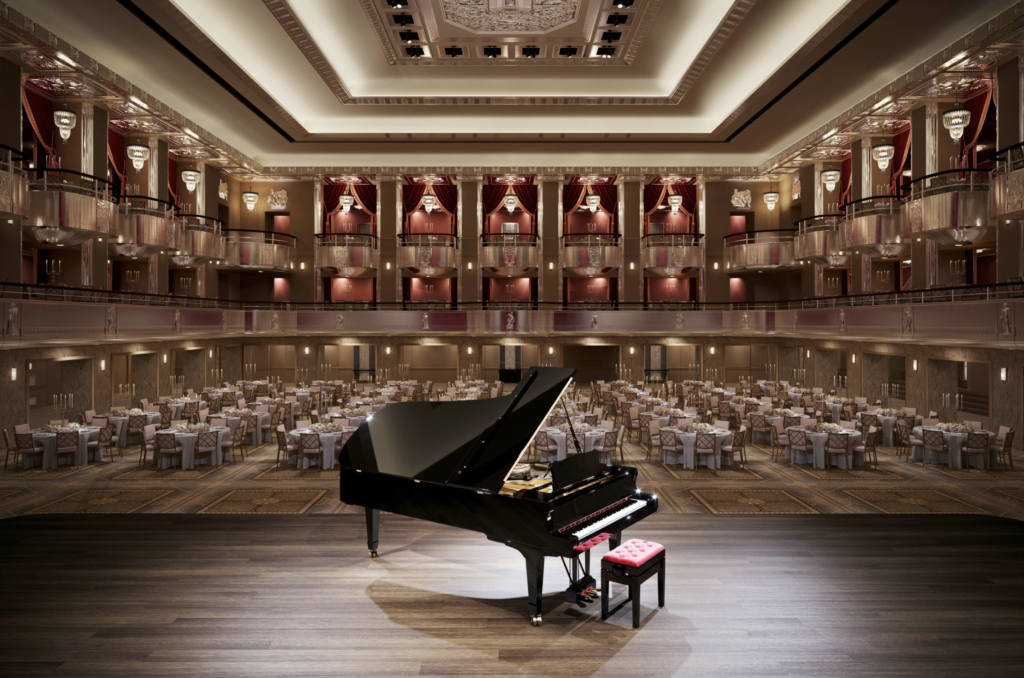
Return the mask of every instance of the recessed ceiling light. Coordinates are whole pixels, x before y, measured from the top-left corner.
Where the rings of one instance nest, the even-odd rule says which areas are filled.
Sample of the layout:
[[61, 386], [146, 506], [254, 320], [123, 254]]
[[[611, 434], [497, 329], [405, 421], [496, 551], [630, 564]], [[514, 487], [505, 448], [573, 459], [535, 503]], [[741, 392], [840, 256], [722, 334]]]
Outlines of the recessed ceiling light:
[[403, 8], [408, 6], [408, 0], [387, 0], [387, 4], [393, 9]]
[[501, 55], [502, 51], [500, 47], [492, 46], [488, 46], [483, 48], [483, 54], [489, 58], [494, 58]]
[[402, 27], [410, 25], [414, 23], [413, 19], [410, 15], [402, 13], [404, 14], [393, 15], [393, 19], [394, 23]]
[[540, 51], [539, 47], [533, 46], [529, 46], [527, 47], [523, 47], [521, 51], [522, 55], [528, 58], [535, 58], [539, 55]]

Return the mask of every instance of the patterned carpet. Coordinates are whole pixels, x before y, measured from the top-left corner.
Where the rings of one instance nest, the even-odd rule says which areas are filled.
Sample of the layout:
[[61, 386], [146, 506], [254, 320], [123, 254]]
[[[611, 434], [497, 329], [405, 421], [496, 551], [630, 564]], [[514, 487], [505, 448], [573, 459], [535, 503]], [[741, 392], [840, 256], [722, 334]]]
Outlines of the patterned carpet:
[[[908, 513], [987, 514], [1024, 520], [1024, 462], [1016, 470], [964, 471], [897, 460], [894, 450], [879, 450], [879, 469], [823, 470], [772, 461], [768, 449], [748, 445], [748, 464], [734, 468], [689, 470], [646, 460], [646, 449], [628, 441], [625, 447], [627, 463], [638, 468], [641, 488], [658, 493], [661, 511], [682, 514], [721, 514]], [[8, 469], [0, 473], [0, 517], [47, 513], [229, 513], [326, 514], [361, 510], [338, 503], [338, 471], [275, 466], [276, 445], [267, 444], [252, 451], [246, 460], [213, 468], [204, 465], [192, 470], [156, 470], [151, 463], [139, 469], [137, 452], [114, 458], [114, 462], [80, 468], [64, 466], [52, 471]]]

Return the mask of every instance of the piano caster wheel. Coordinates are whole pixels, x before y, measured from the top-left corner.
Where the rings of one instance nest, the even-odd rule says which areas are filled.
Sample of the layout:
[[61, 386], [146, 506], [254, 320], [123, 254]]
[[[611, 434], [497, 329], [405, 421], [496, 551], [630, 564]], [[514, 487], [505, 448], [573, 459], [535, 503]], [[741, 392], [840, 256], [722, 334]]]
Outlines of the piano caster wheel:
[[541, 626], [542, 622], [542, 617], [539, 615], [537, 615], [532, 617], [531, 624], [532, 626], [537, 627]]
[[370, 550], [369, 552], [370, 558], [378, 558], [378, 552], [375, 550]]

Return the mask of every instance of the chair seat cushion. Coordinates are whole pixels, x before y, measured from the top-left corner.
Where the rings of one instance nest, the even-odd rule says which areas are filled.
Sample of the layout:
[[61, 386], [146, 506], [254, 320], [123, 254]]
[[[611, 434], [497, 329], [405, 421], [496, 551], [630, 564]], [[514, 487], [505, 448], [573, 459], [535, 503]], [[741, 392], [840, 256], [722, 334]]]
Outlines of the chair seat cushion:
[[661, 544], [639, 539], [631, 539], [605, 555], [601, 560], [633, 567], [638, 567], [666, 549]]
[[993, 452], [1000, 453], [1004, 451], [1004, 449], [1002, 445], [992, 445], [988, 448], [990, 452]]
[[778, 440], [781, 445], [789, 445], [789, 441], [788, 436], [778, 436]]
[[920, 440], [912, 437], [909, 440], [909, 444], [913, 446], [923, 446], [924, 442]]
[[574, 552], [579, 553], [585, 552], [606, 541], [614, 535], [610, 533], [600, 533], [587, 540], [573, 547]]

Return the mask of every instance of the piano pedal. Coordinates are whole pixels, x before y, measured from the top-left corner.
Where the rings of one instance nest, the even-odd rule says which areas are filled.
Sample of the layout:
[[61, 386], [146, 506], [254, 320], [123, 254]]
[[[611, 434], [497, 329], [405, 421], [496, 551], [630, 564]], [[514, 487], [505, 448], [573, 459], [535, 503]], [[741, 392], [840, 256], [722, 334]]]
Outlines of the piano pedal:
[[542, 625], [542, 619], [541, 615], [534, 615], [531, 620], [531, 626], [538, 627]]
[[370, 558], [379, 558], [377, 550], [370, 550], [369, 553]]

